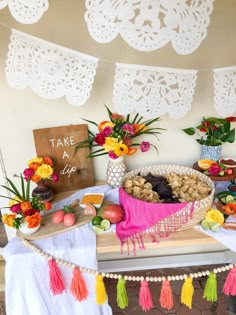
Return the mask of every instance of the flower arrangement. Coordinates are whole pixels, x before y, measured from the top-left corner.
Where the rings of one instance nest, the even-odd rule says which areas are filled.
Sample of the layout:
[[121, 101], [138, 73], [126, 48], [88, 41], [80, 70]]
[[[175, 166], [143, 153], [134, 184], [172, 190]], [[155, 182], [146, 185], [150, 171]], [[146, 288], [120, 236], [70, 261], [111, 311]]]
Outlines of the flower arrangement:
[[54, 167], [53, 169], [54, 164], [51, 158], [49, 157], [36, 157], [28, 161], [28, 168], [26, 168], [23, 172], [24, 178], [27, 182], [29, 178], [30, 180], [36, 183], [48, 179], [54, 181], [52, 182], [56, 182], [60, 179], [58, 174], [54, 172]]
[[199, 126], [182, 129], [185, 133], [192, 136], [193, 135], [197, 135], [200, 137], [196, 140], [199, 144], [209, 146], [217, 146], [221, 145], [226, 142], [231, 143], [235, 142], [235, 128], [231, 128], [231, 122], [236, 122], [236, 117], [227, 117], [223, 119], [224, 118], [209, 117], [207, 118], [203, 117]]
[[6, 179], [8, 186], [2, 184], [1, 187], [5, 188], [12, 197], [8, 196], [0, 196], [1, 198], [5, 198], [9, 199], [9, 207], [10, 213], [3, 214], [2, 218], [2, 222], [10, 227], [17, 229], [19, 229], [24, 220], [27, 224], [28, 228], [33, 228], [39, 225], [41, 221], [41, 216], [40, 211], [47, 210], [51, 209], [51, 203], [47, 202], [42, 202], [36, 197], [30, 197], [30, 180], [28, 180], [26, 185], [22, 174], [20, 175], [21, 183], [21, 191], [17, 189], [13, 182], [8, 178]]
[[138, 136], [151, 134], [157, 136], [161, 132], [162, 128], [151, 127], [152, 124], [159, 121], [159, 117], [152, 119], [144, 120], [142, 116], [137, 113], [132, 120], [128, 114], [126, 118], [116, 113], [112, 113], [105, 104], [110, 121], [104, 120], [98, 124], [96, 122], [85, 119], [82, 119], [96, 126], [98, 132], [94, 133], [89, 130], [89, 135], [88, 139], [80, 142], [75, 145], [75, 153], [82, 148], [90, 148], [90, 151], [93, 147], [98, 148], [87, 156], [91, 158], [107, 154], [110, 158], [115, 159], [120, 158], [118, 157], [126, 155], [130, 156], [136, 153], [139, 147], [142, 152], [147, 152], [151, 146], [158, 152], [158, 151], [156, 146], [147, 141], [138, 142], [134, 141]]

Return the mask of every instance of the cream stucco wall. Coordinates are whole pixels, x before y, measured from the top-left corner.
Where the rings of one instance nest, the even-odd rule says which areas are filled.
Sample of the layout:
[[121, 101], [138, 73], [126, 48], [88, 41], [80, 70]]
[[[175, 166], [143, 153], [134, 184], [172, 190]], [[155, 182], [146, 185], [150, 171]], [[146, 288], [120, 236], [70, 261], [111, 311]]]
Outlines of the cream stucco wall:
[[[181, 129], [189, 126], [198, 124], [202, 116], [218, 115], [214, 109], [212, 68], [236, 65], [236, 42], [235, 38], [236, 22], [236, 0], [216, 0], [208, 29], [207, 37], [196, 51], [189, 55], [178, 55], [170, 44], [152, 52], [139, 52], [130, 47], [119, 37], [107, 44], [99, 44], [90, 37], [84, 19], [85, 5], [83, 0], [49, 0], [49, 8], [38, 23], [31, 25], [24, 25], [15, 21], [7, 7], [0, 11], [0, 104], [1, 108], [0, 123], [0, 144], [7, 174], [9, 177], [25, 168], [26, 161], [35, 156], [35, 150], [32, 130], [34, 129], [84, 123], [79, 117], [84, 117], [98, 122], [106, 118], [106, 111], [103, 104], [107, 105], [113, 110], [112, 93], [115, 62], [120, 62], [155, 66], [194, 69], [199, 70], [196, 88], [192, 108], [185, 117], [177, 120], [171, 119], [168, 115], [164, 115], [159, 126], [168, 129], [159, 136], [158, 148], [159, 152], [158, 158], [152, 150], [145, 154], [139, 153], [125, 160], [130, 170], [140, 166], [155, 164], [176, 164], [190, 166], [199, 158], [199, 147], [196, 141], [183, 133]], [[91, 95], [87, 102], [81, 107], [74, 107], [69, 104], [64, 97], [56, 100], [47, 100], [38, 96], [29, 88], [22, 90], [13, 89], [7, 83], [4, 71], [8, 48], [11, 27], [49, 41], [101, 59], [98, 68]], [[93, 160], [95, 179], [105, 179], [106, 163], [106, 157], [100, 157]], [[236, 156], [236, 144], [224, 144], [222, 156]]]

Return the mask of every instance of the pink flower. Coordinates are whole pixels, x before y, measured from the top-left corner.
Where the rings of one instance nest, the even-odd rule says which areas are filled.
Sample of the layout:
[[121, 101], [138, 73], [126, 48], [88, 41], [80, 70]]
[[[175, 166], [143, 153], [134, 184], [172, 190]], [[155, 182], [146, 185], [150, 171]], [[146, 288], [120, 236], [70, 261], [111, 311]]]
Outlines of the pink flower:
[[109, 126], [106, 126], [102, 131], [102, 135], [105, 137], [107, 137], [112, 134], [113, 130], [113, 128]]
[[21, 206], [19, 202], [18, 204], [12, 205], [10, 208], [10, 210], [14, 213], [19, 214], [21, 211]]
[[59, 175], [57, 173], [53, 173], [51, 177], [53, 182], [58, 182], [59, 180]]
[[94, 142], [101, 146], [105, 144], [105, 138], [103, 134], [100, 133], [96, 134], [96, 135], [94, 139]]
[[108, 156], [112, 159], [117, 159], [118, 157], [113, 151], [109, 151], [108, 154]]
[[218, 163], [213, 163], [208, 170], [208, 173], [211, 175], [215, 176], [219, 174], [222, 170], [222, 167], [217, 164]]
[[34, 170], [30, 168], [28, 168], [23, 171], [24, 179], [27, 181], [32, 178], [32, 177], [34, 174]]
[[141, 152], [147, 152], [150, 148], [150, 143], [145, 141], [143, 141], [140, 146], [141, 150]]
[[130, 124], [124, 124], [121, 129], [123, 131], [125, 131], [132, 135], [134, 135], [135, 131], [134, 130], [134, 126]]

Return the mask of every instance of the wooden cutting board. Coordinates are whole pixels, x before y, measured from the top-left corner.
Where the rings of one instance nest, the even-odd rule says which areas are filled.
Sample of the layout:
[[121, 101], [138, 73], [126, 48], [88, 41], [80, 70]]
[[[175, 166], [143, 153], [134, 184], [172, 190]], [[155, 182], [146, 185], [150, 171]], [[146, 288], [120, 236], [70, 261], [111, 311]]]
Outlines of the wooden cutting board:
[[41, 225], [38, 231], [30, 235], [22, 233], [18, 229], [16, 235], [19, 237], [24, 238], [28, 240], [36, 240], [49, 237], [54, 235], [68, 231], [85, 224], [91, 221], [94, 215], [89, 215], [89, 216], [84, 214], [84, 208], [83, 208], [78, 205], [73, 208], [73, 213], [74, 213], [76, 217], [76, 221], [74, 225], [70, 227], [65, 226], [63, 222], [56, 224], [52, 222], [52, 217], [55, 212], [43, 216], [41, 223]]

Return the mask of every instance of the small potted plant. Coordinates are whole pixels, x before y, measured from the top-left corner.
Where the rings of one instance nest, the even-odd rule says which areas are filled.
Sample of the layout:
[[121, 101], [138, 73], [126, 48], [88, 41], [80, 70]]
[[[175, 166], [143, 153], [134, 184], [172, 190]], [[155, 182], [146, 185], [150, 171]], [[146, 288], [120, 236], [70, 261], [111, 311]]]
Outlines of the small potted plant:
[[23, 172], [24, 177], [27, 181], [28, 179], [37, 184], [37, 186], [33, 189], [32, 194], [35, 198], [36, 197], [42, 201], [50, 201], [52, 200], [54, 195], [53, 191], [51, 187], [49, 187], [45, 184], [46, 180], [50, 180], [54, 182], [58, 182], [59, 178], [59, 176], [54, 170], [54, 164], [51, 158], [46, 156], [47, 157], [36, 157], [28, 161], [28, 166]]
[[222, 144], [227, 143], [233, 143], [235, 140], [235, 128], [231, 128], [231, 122], [236, 122], [236, 117], [228, 117], [224, 118], [208, 117], [207, 118], [203, 117], [199, 126], [182, 129], [186, 134], [191, 136], [196, 135], [199, 137], [195, 140], [201, 145], [201, 152], [200, 159], [207, 159], [217, 161], [220, 159]]
[[6, 196], [0, 196], [0, 198], [7, 198], [9, 201], [8, 213], [2, 214], [2, 222], [8, 226], [16, 229], [20, 231], [25, 234], [31, 234], [35, 232], [39, 229], [41, 222], [42, 217], [40, 211], [47, 210], [51, 209], [51, 202], [42, 202], [36, 197], [32, 197], [30, 194], [30, 180], [28, 179], [26, 185], [22, 174], [19, 176], [15, 175], [16, 177], [20, 177], [21, 185], [21, 190], [17, 188], [13, 182], [8, 178], [6, 178], [6, 185], [0, 185], [7, 191], [8, 195]]

